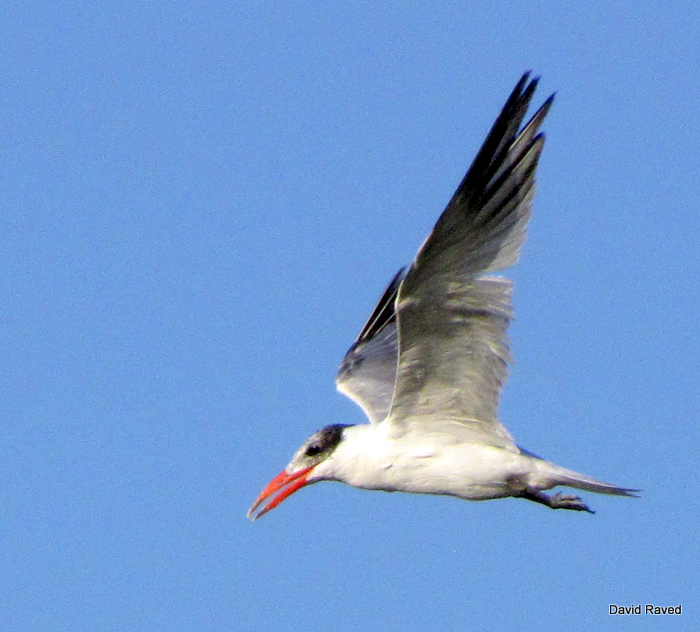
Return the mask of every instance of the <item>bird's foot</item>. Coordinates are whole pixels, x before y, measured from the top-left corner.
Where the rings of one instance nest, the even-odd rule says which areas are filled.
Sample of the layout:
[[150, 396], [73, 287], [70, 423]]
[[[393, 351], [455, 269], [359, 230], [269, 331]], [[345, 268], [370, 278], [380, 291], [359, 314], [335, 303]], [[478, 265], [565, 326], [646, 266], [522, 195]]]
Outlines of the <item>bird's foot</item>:
[[549, 506], [554, 509], [567, 509], [579, 511], [585, 511], [594, 514], [595, 512], [588, 507], [580, 497], [573, 495], [557, 493], [552, 496], [548, 497], [550, 502]]
[[519, 495], [524, 498], [547, 506], [553, 509], [565, 509], [579, 511], [583, 511], [594, 514], [595, 512], [588, 507], [580, 497], [573, 495], [557, 493], [551, 496], [549, 496], [538, 490], [532, 489], [524, 489]]

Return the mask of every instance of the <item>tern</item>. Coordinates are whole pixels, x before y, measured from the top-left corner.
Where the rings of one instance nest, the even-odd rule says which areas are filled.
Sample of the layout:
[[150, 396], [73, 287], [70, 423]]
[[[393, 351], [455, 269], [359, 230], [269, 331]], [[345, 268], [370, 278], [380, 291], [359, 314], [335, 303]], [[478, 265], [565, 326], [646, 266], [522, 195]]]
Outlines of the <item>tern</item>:
[[634, 497], [634, 491], [558, 466], [518, 446], [498, 417], [499, 396], [510, 359], [506, 330], [513, 316], [511, 304], [512, 281], [494, 274], [516, 263], [524, 240], [535, 189], [535, 173], [545, 140], [540, 128], [554, 100], [552, 94], [525, 125], [521, 126], [538, 83], [527, 71], [513, 90], [467, 173], [408, 269], [403, 268], [394, 276], [342, 362], [336, 380], [337, 388], [364, 409], [370, 424], [326, 426], [311, 436], [299, 449], [285, 469], [265, 487], [247, 514], [256, 520], [302, 487], [323, 480], [338, 481], [364, 489], [453, 496], [472, 501], [511, 497], [523, 498], [551, 508], [592, 512], [579, 496], [559, 493], [548, 495], [542, 492], [560, 485], [602, 494]]

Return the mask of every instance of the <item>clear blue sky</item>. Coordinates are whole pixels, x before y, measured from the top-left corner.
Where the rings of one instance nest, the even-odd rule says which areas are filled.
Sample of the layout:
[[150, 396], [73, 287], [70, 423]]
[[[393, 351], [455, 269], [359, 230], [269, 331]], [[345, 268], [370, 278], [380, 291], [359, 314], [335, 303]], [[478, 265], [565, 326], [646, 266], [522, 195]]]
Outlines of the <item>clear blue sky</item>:
[[[695, 2], [612, 2], [586, 10], [571, 3], [361, 2], [229, 2], [7, 3], [0, 12], [0, 629], [18, 631], [217, 630], [598, 630], [698, 628], [698, 387], [700, 280], [700, 11]], [[336, 367], [391, 275], [412, 257], [448, 200], [518, 77], [529, 68], [542, 76], [537, 104], [555, 90], [529, 237], [515, 278], [514, 366], [502, 400], [501, 417], [521, 445], [558, 463], [619, 484], [645, 489], [640, 501], [584, 494], [597, 515], [557, 512], [516, 499], [471, 504], [451, 499], [365, 492], [329, 482], [303, 490], [256, 524], [243, 518], [253, 499], [305, 438], [322, 425], [365, 421], [360, 410], [333, 390]], [[609, 617], [609, 604], [684, 605], [681, 621]]]

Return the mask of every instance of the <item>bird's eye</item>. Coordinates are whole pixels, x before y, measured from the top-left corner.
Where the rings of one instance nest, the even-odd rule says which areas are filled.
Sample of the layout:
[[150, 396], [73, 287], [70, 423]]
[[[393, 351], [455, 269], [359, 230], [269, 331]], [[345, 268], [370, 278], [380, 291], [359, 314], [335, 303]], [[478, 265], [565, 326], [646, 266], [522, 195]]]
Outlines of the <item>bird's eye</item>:
[[320, 453], [321, 449], [319, 445], [312, 444], [307, 448], [305, 452], [306, 456], [314, 456]]

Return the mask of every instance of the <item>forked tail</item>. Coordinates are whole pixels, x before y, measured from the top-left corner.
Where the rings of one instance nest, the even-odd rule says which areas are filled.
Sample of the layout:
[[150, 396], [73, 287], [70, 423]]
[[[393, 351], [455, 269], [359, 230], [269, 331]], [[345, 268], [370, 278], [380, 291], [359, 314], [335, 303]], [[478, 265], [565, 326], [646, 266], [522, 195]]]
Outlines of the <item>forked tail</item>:
[[598, 480], [587, 475], [576, 472], [556, 465], [547, 461], [543, 461], [541, 467], [548, 475], [554, 486], [561, 485], [592, 492], [602, 494], [621, 496], [636, 497], [639, 489], [626, 488], [616, 485]]

